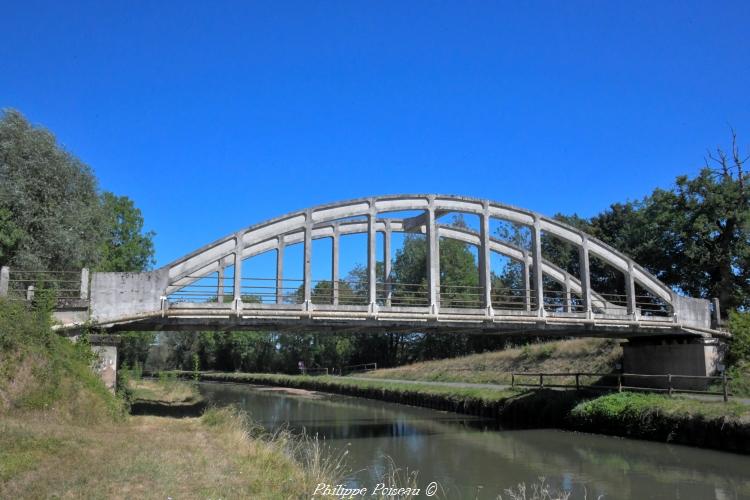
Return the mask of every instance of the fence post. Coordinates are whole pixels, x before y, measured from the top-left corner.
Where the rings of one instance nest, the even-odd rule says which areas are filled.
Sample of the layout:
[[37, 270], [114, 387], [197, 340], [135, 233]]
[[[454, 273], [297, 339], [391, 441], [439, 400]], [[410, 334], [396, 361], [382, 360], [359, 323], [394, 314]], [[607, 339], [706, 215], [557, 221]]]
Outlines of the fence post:
[[618, 392], [622, 393], [622, 375], [620, 374], [617, 375], [618, 383]]
[[580, 373], [576, 373], [575, 376], [576, 386], [576, 390], [578, 390], [580, 389], [579, 378]]
[[515, 382], [515, 375], [513, 372], [511, 375], [511, 388], [514, 388]]
[[83, 268], [81, 272], [80, 296], [81, 300], [87, 300], [89, 297], [89, 268]]
[[725, 403], [728, 401], [728, 396], [727, 377], [726, 372], [725, 370], [722, 374], [723, 395], [723, 399]]
[[33, 285], [29, 285], [27, 289], [26, 298], [27, 301], [32, 301], [34, 298], [35, 291], [35, 287]]
[[540, 379], [540, 388], [543, 388], [544, 386], [544, 382], [543, 377], [544, 375], [540, 373], [539, 377]]
[[0, 269], [0, 297], [8, 296], [9, 288], [9, 266], [3, 266]]
[[670, 374], [668, 374], [668, 395], [671, 396], [672, 396], [673, 392], [672, 383], [672, 375]]

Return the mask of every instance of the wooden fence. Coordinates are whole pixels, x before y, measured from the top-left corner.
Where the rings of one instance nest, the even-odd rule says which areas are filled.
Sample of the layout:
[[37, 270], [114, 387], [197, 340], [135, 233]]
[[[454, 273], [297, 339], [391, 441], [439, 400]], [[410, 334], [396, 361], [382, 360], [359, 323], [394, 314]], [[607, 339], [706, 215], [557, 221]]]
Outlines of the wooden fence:
[[[730, 395], [728, 391], [728, 383], [731, 379], [724, 374], [720, 376], [701, 376], [666, 374], [603, 373], [580, 372], [564, 373], [514, 372], [511, 376], [511, 387], [562, 388], [616, 390], [621, 393], [623, 390], [665, 392], [670, 395], [674, 393], [683, 393], [721, 395], [724, 401], [728, 401]], [[706, 387], [710, 387], [714, 383], [721, 382], [721, 391], [709, 390], [686, 389], [675, 383], [683, 380], [705, 382]], [[656, 387], [627, 385], [629, 379], [653, 380], [661, 383], [662, 387]], [[596, 384], [583, 384], [581, 378], [599, 377]], [[564, 378], [575, 383], [550, 383], [550, 379], [554, 380]], [[617, 379], [615, 384], [604, 384], [601, 379]], [[534, 383], [524, 381], [533, 377]]]

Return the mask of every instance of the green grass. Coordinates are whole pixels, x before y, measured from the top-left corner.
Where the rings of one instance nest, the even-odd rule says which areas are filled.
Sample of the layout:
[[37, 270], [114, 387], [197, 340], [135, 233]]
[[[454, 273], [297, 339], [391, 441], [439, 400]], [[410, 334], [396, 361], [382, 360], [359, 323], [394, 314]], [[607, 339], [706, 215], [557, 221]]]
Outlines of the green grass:
[[195, 384], [191, 382], [172, 380], [166, 383], [160, 380], [130, 380], [129, 384], [131, 388], [133, 400], [136, 400], [169, 404], [193, 403], [201, 401], [202, 398]]
[[699, 416], [707, 418], [724, 417], [739, 418], [750, 415], [750, 406], [738, 402], [708, 401], [698, 400], [686, 397], [674, 396], [670, 397], [656, 394], [622, 392], [603, 396], [580, 404], [573, 411], [574, 415], [584, 417], [596, 415], [601, 415], [613, 418], [631, 419], [649, 412], [679, 416]]
[[[398, 383], [376, 380], [357, 380], [344, 377], [267, 374], [210, 372], [204, 372], [201, 379], [209, 381], [241, 382], [272, 385], [332, 392], [339, 392], [343, 388], [386, 391], [398, 394], [415, 394], [440, 396], [455, 402], [471, 399], [492, 402], [502, 401], [517, 394], [518, 391], [474, 388], [462, 388], [411, 383]], [[176, 372], [183, 376], [190, 376], [191, 372]]]
[[60, 418], [81, 423], [109, 421], [125, 418], [125, 407], [122, 401], [112, 395], [91, 368], [95, 358], [87, 342], [83, 340], [75, 343], [53, 332], [49, 313], [42, 309], [27, 308], [26, 304], [0, 300], [0, 352], [4, 361], [0, 364], [0, 414], [19, 412], [53, 412]]
[[[528, 345], [522, 347], [441, 360], [421, 362], [394, 368], [376, 370], [362, 375], [371, 378], [383, 378], [442, 382], [440, 381], [456, 382], [510, 384], [512, 372], [585, 372], [608, 373], [614, 370], [616, 364], [621, 361], [622, 351], [618, 340], [608, 339], [575, 339]], [[574, 378], [569, 380], [555, 379], [555, 383], [574, 383]]]

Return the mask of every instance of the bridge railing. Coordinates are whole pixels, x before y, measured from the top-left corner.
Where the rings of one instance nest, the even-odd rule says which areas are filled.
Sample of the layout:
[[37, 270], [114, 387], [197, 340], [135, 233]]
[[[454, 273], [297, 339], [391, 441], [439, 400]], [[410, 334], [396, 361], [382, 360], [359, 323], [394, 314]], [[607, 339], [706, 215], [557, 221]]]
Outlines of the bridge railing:
[[[726, 402], [730, 396], [728, 383], [732, 380], [724, 373], [720, 376], [708, 376], [665, 374], [607, 373], [585, 372], [512, 372], [511, 377], [511, 387], [555, 388], [570, 389], [595, 389], [603, 390], [661, 392], [669, 394], [678, 393], [714, 395], [721, 395]], [[639, 385], [627, 385], [637, 380], [652, 381], [656, 383], [649, 386]], [[706, 386], [704, 390], [686, 387]], [[719, 386], [721, 390], [714, 390], [713, 386]], [[613, 383], [604, 383], [605, 380]]]
[[[234, 298], [234, 286], [239, 283], [242, 301], [246, 304], [283, 305], [300, 305], [305, 303], [305, 283], [304, 279], [259, 276], [243, 277], [238, 280], [231, 276], [215, 274], [207, 276], [186, 277], [193, 282], [168, 294], [168, 303], [226, 303], [229, 308]], [[666, 320], [674, 317], [673, 307], [662, 299], [648, 294], [629, 296], [625, 294], [592, 292], [591, 297], [591, 313], [608, 317], [639, 318]], [[368, 279], [353, 279], [325, 280], [311, 280], [309, 296], [310, 302], [315, 305], [368, 306], [370, 302]], [[381, 307], [426, 308], [430, 306], [431, 293], [427, 283], [405, 283], [389, 280], [378, 280], [375, 286], [375, 303]], [[537, 315], [539, 297], [533, 288], [490, 286], [491, 307], [501, 314], [505, 311], [515, 311]], [[438, 306], [445, 309], [486, 309], [484, 287], [476, 285], [462, 285], [440, 284], [435, 292]], [[581, 292], [562, 286], [556, 289], [544, 288], [541, 296], [545, 312], [560, 315], [570, 314], [579, 315], [587, 312]]]
[[535, 311], [537, 308], [536, 298], [533, 290], [525, 288], [501, 287], [493, 288], [491, 290], [492, 307], [497, 310], [520, 310]]
[[87, 300], [89, 296], [89, 275], [88, 268], [76, 271], [17, 270], [4, 266], [0, 272], [0, 296], [6, 296], [11, 300], [29, 301], [34, 299], [35, 295], [42, 290], [51, 294], [58, 300]]

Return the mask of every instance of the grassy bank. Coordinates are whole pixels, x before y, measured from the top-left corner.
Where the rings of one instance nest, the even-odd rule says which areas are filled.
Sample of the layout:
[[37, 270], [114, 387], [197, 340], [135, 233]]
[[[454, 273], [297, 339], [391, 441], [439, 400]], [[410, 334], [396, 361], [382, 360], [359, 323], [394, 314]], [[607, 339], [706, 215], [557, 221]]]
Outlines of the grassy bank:
[[[738, 402], [702, 401], [685, 397], [652, 394], [618, 393], [605, 395], [584, 391], [567, 391], [547, 390], [526, 392], [389, 382], [380, 380], [355, 380], [344, 377], [319, 377], [265, 374], [203, 372], [200, 378], [205, 381], [263, 384], [297, 388], [362, 397], [492, 418], [505, 428], [557, 428], [692, 445], [750, 454], [750, 406]], [[191, 377], [193, 372], [176, 372], [182, 376]]]
[[[246, 421], [243, 415], [230, 409], [210, 410], [201, 417], [178, 419], [147, 416], [135, 417], [127, 414], [125, 401], [111, 394], [91, 369], [93, 358], [85, 339], [76, 344], [53, 333], [50, 329], [49, 316], [42, 307], [32, 310], [21, 304], [0, 301], [0, 498], [197, 498], [300, 498], [308, 496], [318, 482], [335, 480], [337, 471], [326, 462], [316, 441], [294, 438], [286, 434], [267, 435]], [[177, 382], [170, 384], [140, 382], [133, 388], [136, 396], [173, 403], [193, 400], [195, 393], [190, 385]]]
[[106, 498], [301, 498], [314, 489], [317, 479], [305, 472], [293, 456], [295, 445], [293, 439], [275, 437], [271, 439], [248, 435], [242, 416], [228, 410], [210, 410], [199, 419], [176, 419], [153, 417], [131, 417], [115, 425], [78, 426], [48, 420], [40, 416], [33, 418], [4, 418], [0, 424], [0, 498], [90, 497]]
[[609, 339], [575, 339], [530, 345], [517, 348], [434, 361], [421, 362], [395, 368], [377, 370], [366, 374], [366, 377], [410, 380], [510, 384], [510, 373], [515, 372], [531, 371], [542, 372], [586, 372], [607, 373], [613, 371], [622, 356], [622, 350], [617, 340]]

